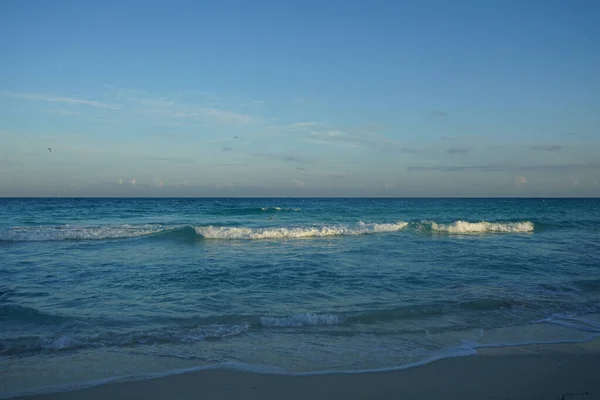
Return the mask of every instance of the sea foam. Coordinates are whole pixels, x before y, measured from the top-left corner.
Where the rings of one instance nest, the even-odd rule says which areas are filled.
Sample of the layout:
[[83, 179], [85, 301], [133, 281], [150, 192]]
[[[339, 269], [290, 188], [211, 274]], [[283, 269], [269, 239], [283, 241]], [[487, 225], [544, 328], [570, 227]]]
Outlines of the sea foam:
[[250, 329], [250, 325], [246, 323], [232, 325], [214, 325], [191, 327], [178, 327], [120, 333], [106, 333], [87, 336], [65, 334], [55, 337], [35, 338], [14, 338], [4, 339], [0, 344], [0, 355], [20, 354], [29, 352], [50, 351], [54, 352], [58, 351], [88, 348], [117, 347], [126, 347], [140, 345], [154, 345], [164, 343], [177, 343], [182, 344], [193, 343], [208, 340], [222, 339], [243, 334]]
[[456, 234], [492, 233], [523, 233], [532, 232], [534, 229], [534, 224], [528, 221], [522, 222], [506, 222], [502, 223], [498, 222], [488, 222], [484, 221], [478, 222], [469, 222], [460, 220], [450, 224], [439, 224], [431, 221], [431, 229], [434, 231], [451, 233]]
[[330, 225], [306, 227], [282, 227], [260, 228], [236, 227], [217, 227], [213, 226], [199, 227], [195, 227], [196, 233], [206, 239], [272, 239], [295, 238], [334, 236], [342, 235], [347, 236], [399, 231], [409, 225], [405, 222], [401, 222], [386, 224], [368, 224], [360, 221], [357, 225]]
[[307, 326], [330, 325], [336, 325], [343, 322], [343, 318], [334, 315], [324, 314], [315, 314], [308, 313], [304, 314], [299, 314], [283, 317], [261, 317], [260, 320], [263, 327], [298, 327]]

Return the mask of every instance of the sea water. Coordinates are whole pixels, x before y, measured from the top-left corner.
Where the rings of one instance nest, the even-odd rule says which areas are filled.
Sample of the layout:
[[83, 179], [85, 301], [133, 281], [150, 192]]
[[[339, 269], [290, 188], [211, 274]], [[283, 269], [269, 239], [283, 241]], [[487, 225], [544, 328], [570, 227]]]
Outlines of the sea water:
[[480, 347], [587, 341], [600, 334], [600, 199], [0, 199], [0, 397], [68, 389], [120, 379], [140, 379], [195, 369], [226, 368], [285, 374], [306, 374], [401, 369], [448, 357], [472, 354]]

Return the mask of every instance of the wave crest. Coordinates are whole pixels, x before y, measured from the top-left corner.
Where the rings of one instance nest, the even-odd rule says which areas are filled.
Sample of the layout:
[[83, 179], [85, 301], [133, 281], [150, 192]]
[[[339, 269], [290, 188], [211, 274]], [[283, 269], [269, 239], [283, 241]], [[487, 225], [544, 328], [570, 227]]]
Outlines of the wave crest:
[[137, 226], [124, 224], [126, 225], [82, 226], [63, 225], [59, 226], [17, 226], [6, 229], [0, 229], [0, 241], [36, 241], [81, 240], [93, 240], [114, 239], [138, 237], [162, 232], [170, 229], [160, 225], [145, 225]]
[[481, 221], [479, 222], [470, 222], [459, 220], [449, 224], [438, 224], [434, 222], [430, 222], [432, 231], [460, 234], [483, 233], [525, 233], [534, 231], [534, 224], [528, 221], [520, 222], [504, 222], [506, 223]]
[[33, 338], [29, 337], [5, 339], [0, 343], [0, 355], [7, 355], [28, 352], [72, 350], [76, 349], [110, 347], [130, 347], [138, 345], [151, 345], [163, 343], [191, 343], [209, 340], [222, 339], [243, 334], [251, 328], [248, 323], [235, 325], [217, 325], [201, 326], [190, 328], [171, 328], [115, 334], [103, 334], [88, 336], [78, 336], [62, 335], [57, 337], [41, 338]]
[[362, 222], [355, 225], [337, 225], [314, 227], [283, 227], [261, 228], [231, 227], [219, 227], [213, 226], [199, 227], [195, 227], [196, 233], [206, 239], [272, 239], [295, 238], [320, 237], [329, 236], [348, 236], [399, 231], [409, 224], [405, 222], [401, 222], [389, 224], [369, 224]]
[[307, 313], [305, 314], [299, 314], [283, 317], [261, 317], [260, 320], [263, 327], [300, 327], [307, 326], [330, 325], [336, 325], [343, 322], [343, 318], [334, 315], [322, 314], [323, 315]]
[[299, 208], [291, 208], [273, 207], [261, 207], [260, 210], [263, 211], [301, 211], [301, 209]]

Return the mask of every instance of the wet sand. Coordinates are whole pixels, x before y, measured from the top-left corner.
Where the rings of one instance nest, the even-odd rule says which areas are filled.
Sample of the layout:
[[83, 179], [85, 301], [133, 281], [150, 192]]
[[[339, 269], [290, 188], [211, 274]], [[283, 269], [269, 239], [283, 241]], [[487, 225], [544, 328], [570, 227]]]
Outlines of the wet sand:
[[268, 400], [295, 399], [476, 399], [515, 400], [519, 399], [568, 400], [600, 400], [600, 340], [579, 344], [534, 345], [508, 348], [480, 349], [477, 355], [440, 360], [420, 367], [390, 372], [316, 375], [312, 376], [287, 376], [223, 370], [207, 370], [133, 382], [111, 383], [70, 392], [21, 397], [30, 400], [46, 400], [163, 399], [263, 399]]

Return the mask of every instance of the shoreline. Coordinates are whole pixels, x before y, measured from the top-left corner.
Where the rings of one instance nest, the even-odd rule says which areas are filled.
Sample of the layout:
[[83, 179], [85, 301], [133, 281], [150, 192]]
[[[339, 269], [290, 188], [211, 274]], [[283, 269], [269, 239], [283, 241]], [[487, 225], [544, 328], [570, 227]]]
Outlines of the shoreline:
[[11, 399], [41, 400], [106, 399], [237, 399], [322, 399], [439, 399], [448, 398], [471, 399], [544, 399], [587, 400], [600, 398], [600, 338], [588, 342], [560, 344], [542, 344], [505, 347], [479, 348], [476, 354], [445, 358], [421, 365], [392, 371], [295, 375], [274, 374], [222, 369], [208, 369], [174, 374], [134, 381], [114, 381], [71, 391], [13, 397]]

